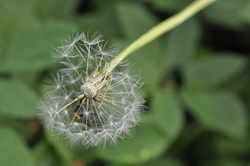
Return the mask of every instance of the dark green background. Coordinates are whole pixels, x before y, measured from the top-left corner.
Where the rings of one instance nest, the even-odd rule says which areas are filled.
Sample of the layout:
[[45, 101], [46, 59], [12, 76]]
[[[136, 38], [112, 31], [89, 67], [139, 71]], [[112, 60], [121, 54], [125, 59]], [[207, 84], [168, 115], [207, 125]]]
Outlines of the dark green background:
[[141, 120], [135, 130], [134, 136], [125, 140], [121, 140], [115, 145], [91, 149], [86, 149], [80, 145], [75, 148], [68, 147], [66, 143], [51, 135], [36, 118], [38, 112], [35, 108], [43, 94], [44, 80], [48, 79], [59, 67], [55, 60], [51, 56], [54, 47], [60, 46], [60, 40], [76, 32], [98, 33], [103, 35], [109, 44], [121, 50], [145, 32], [163, 20], [178, 12], [193, 1], [190, 0], [57, 0], [0, 0], [0, 166], [97, 166], [101, 165], [110, 166], [136, 165], [157, 166], [245, 166], [250, 163], [250, 132], [249, 128], [250, 78], [249, 56], [250, 50], [250, 0], [220, 0], [170, 32], [147, 45], [131, 55], [128, 59], [136, 74], [141, 71], [142, 80], [145, 84], [140, 91], [145, 97], [147, 107], [141, 115]]

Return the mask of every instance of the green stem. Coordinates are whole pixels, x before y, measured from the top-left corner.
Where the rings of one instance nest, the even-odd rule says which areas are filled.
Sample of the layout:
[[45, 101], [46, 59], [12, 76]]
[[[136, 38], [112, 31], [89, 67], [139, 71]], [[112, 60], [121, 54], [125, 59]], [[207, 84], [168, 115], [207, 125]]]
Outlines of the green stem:
[[184, 10], [169, 18], [160, 23], [150, 30], [144, 34], [126, 48], [120, 53], [118, 55], [110, 64], [107, 71], [110, 72], [115, 68], [117, 64], [118, 64], [125, 58], [130, 54], [145, 45], [158, 37], [163, 34], [178, 26], [178, 25], [182, 23], [195, 14], [209, 5], [216, 1], [217, 0], [196, 0], [186, 8]]

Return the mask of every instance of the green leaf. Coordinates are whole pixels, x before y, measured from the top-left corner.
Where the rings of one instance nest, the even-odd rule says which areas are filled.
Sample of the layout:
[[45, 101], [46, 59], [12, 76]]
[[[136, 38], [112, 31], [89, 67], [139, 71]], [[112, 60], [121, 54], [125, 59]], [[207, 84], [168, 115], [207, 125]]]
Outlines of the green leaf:
[[59, 138], [53, 135], [54, 134], [48, 131], [46, 131], [45, 134], [46, 138], [50, 144], [54, 147], [54, 149], [59, 156], [62, 161], [64, 161], [64, 162], [69, 164], [71, 162], [73, 158], [73, 154], [72, 149], [68, 146], [67, 146], [65, 141], [63, 140], [59, 140]]
[[203, 162], [205, 163], [201, 166], [244, 166], [248, 164], [246, 163], [245, 163], [241, 160], [237, 159], [236, 157], [232, 158], [233, 157], [228, 157], [224, 159], [216, 159], [210, 160], [207, 162]]
[[37, 109], [36, 111], [35, 107], [37, 103], [37, 98], [33, 92], [20, 82], [15, 80], [9, 81], [5, 81], [1, 80], [0, 83], [0, 93], [1, 91], [0, 100], [0, 114], [3, 115], [11, 117], [20, 117], [18, 118], [25, 117], [25, 118], [34, 117], [37, 113]]
[[137, 128], [134, 137], [125, 141], [119, 141], [115, 147], [113, 146], [109, 146], [105, 147], [105, 151], [101, 150], [100, 149], [99, 154], [100, 158], [116, 163], [120, 165], [125, 164], [129, 164], [131, 165], [136, 164], [140, 164], [144, 163], [161, 155], [164, 151], [165, 147], [167, 143], [166, 139], [163, 134], [160, 133], [151, 123], [144, 121], [144, 122], [141, 126]]
[[221, 137], [215, 137], [214, 141], [213, 142], [213, 152], [221, 156], [237, 156], [242, 155], [247, 154], [250, 148], [250, 143], [248, 138], [247, 138], [243, 140], [236, 140], [231, 138], [225, 137], [219, 136]]
[[32, 12], [32, 5], [31, 5], [29, 0], [2, 0], [1, 4], [0, 5], [0, 24], [1, 22], [0, 33], [2, 30], [2, 34], [6, 37], [16, 31], [20, 28], [23, 28], [27, 26], [34, 20]]
[[[50, 17], [57, 18], [69, 18], [73, 16], [74, 16], [76, 10], [79, 3], [79, 0], [52, 0], [54, 1], [48, 0], [33, 0], [33, 4], [35, 11], [38, 15], [39, 16], [43, 18], [52, 18]], [[60, 6], [58, 9], [58, 5], [60, 5]]]
[[166, 41], [165, 51], [163, 55], [164, 63], [166, 68], [174, 68], [179, 66], [181, 67], [183, 66], [192, 60], [198, 47], [201, 33], [200, 26], [197, 20], [196, 19], [192, 19], [182, 24], [178, 27], [171, 31], [167, 37], [167, 43]]
[[34, 157], [36, 162], [36, 166], [53, 166], [51, 165], [55, 166], [58, 165], [58, 161], [56, 160], [56, 156], [52, 153], [53, 151], [49, 145], [45, 142], [43, 142], [45, 141], [41, 142], [37, 145], [36, 146], [34, 149]]
[[192, 1], [190, 0], [174, 0], [170, 1], [162, 0], [153, 0], [155, 1], [151, 1], [153, 2], [155, 7], [159, 10], [165, 11], [168, 12], [177, 12], [177, 10], [180, 10], [184, 8], [189, 5]]
[[146, 82], [146, 84], [144, 84], [142, 88], [146, 91], [151, 94], [153, 94], [159, 90], [159, 85], [164, 73], [159, 64], [153, 61], [152, 60], [150, 56], [154, 56], [154, 54], [149, 54], [147, 51], [147, 49], [143, 49], [134, 54], [130, 55], [128, 62], [130, 63], [134, 70], [135, 71], [142, 71], [140, 72], [132, 72], [136, 75], [139, 73], [141, 73], [138, 75], [142, 78], [142, 82]]
[[244, 4], [244, 6], [241, 10], [239, 14], [240, 14], [240, 18], [241, 17], [243, 21], [248, 22], [246, 23], [250, 24], [250, 0], [246, 0], [248, 1]]
[[138, 38], [141, 35], [157, 24], [156, 18], [142, 5], [138, 3], [133, 2], [121, 2], [123, 3], [118, 3], [116, 6], [116, 8], [118, 19], [121, 28], [123, 32], [129, 39], [134, 40]]
[[[127, 39], [131, 42], [133, 41], [149, 30], [157, 24], [157, 21], [153, 15], [143, 6], [138, 3], [132, 3], [124, 2], [122, 3], [118, 3], [117, 7], [116, 5], [118, 19], [121, 29], [126, 38]], [[136, 52], [139, 54], [147, 54], [151, 56], [147, 56], [154, 62], [160, 62], [158, 58], [159, 58], [160, 48], [160, 44], [158, 40], [156, 40], [147, 45], [145, 48], [146, 51], [140, 53], [140, 51]]]
[[218, 86], [228, 80], [233, 78], [239, 74], [243, 69], [246, 65], [246, 63], [245, 59], [236, 54], [225, 53], [223, 54], [219, 54], [213, 57], [205, 59], [192, 63], [191, 63], [185, 68], [184, 73], [185, 84], [190, 85], [194, 85], [200, 87]]
[[120, 29], [117, 22], [114, 18], [113, 16], [116, 14], [113, 8], [113, 6], [109, 5], [105, 8], [94, 13], [85, 14], [81, 16], [76, 18], [76, 20], [80, 27], [82, 31], [87, 32], [90, 34], [93, 34], [97, 32], [100, 32], [103, 37], [107, 39], [111, 39], [112, 37], [120, 35]]
[[150, 162], [144, 166], [183, 166], [183, 164], [179, 161], [176, 159], [172, 157], [167, 156], [169, 157], [161, 159], [160, 159]]
[[[5, 43], [6, 44], [3, 39], [1, 39], [0, 40], [0, 57], [2, 57], [5, 47]], [[0, 33], [0, 38], [1, 38], [1, 34]], [[1, 31], [1, 30], [0, 29], [0, 31]]]
[[[136, 3], [130, 3], [119, 3], [116, 8], [117, 10], [117, 14], [119, 23], [128, 44], [157, 24], [156, 20], [148, 10], [143, 6]], [[162, 71], [160, 55], [160, 42], [161, 41], [157, 40], [152, 42], [143, 48], [136, 51], [133, 55], [129, 55], [129, 62], [132, 62], [132, 65], [136, 64], [136, 68], [143, 71], [141, 75], [143, 81], [148, 82], [145, 84], [145, 88], [149, 93], [153, 93], [158, 90], [158, 85], [160, 81], [162, 75]]]
[[[124, 61], [129, 63], [129, 67], [133, 74], [140, 77], [142, 82], [146, 82], [147, 83], [142, 86], [141, 90], [145, 92], [146, 91], [151, 94], [153, 94], [158, 91], [159, 87], [160, 80], [162, 77], [163, 72], [161, 69], [160, 65], [155, 63], [151, 60], [151, 55], [147, 54], [145, 49], [143, 49], [134, 54], [130, 55], [129, 54], [128, 61]], [[123, 48], [128, 45], [128, 42], [123, 40], [115, 40], [115, 42], [118, 48]], [[142, 52], [145, 52], [145, 54], [142, 54]]]
[[70, 35], [76, 27], [73, 25], [62, 22], [53, 21], [42, 24], [37, 24], [33, 26], [29, 27], [23, 31], [22, 30], [19, 34], [12, 38], [8, 47], [5, 55], [2, 59], [0, 63], [0, 72], [21, 72], [32, 71], [32, 72], [41, 70], [53, 64], [53, 59], [51, 56], [51, 51], [53, 51], [53, 47], [57, 47], [61, 39]]
[[176, 95], [173, 91], [161, 91], [156, 94], [153, 98], [152, 103], [152, 109], [151, 107], [152, 113], [152, 120], [157, 126], [161, 128], [167, 139], [169, 143], [169, 144], [177, 137], [181, 130], [183, 126], [183, 117], [181, 107]]
[[244, 25], [240, 15], [241, 10], [244, 8], [247, 0], [219, 0], [206, 9], [203, 11], [205, 17], [208, 21], [218, 25], [222, 27], [234, 29], [240, 29], [244, 27], [243, 25]]
[[7, 128], [1, 127], [0, 130], [1, 135], [0, 142], [0, 165], [7, 166], [20, 166], [21, 163], [21, 165], [30, 166], [35, 166], [35, 164], [32, 157], [33, 157], [31, 153], [24, 143], [18, 136], [18, 135], [9, 129]]
[[240, 100], [235, 94], [228, 92], [195, 92], [190, 89], [185, 89], [181, 92], [186, 105], [188, 106], [190, 112], [204, 125], [208, 128], [227, 135], [237, 138], [241, 138], [245, 136], [247, 127], [247, 121], [245, 109], [243, 104]]

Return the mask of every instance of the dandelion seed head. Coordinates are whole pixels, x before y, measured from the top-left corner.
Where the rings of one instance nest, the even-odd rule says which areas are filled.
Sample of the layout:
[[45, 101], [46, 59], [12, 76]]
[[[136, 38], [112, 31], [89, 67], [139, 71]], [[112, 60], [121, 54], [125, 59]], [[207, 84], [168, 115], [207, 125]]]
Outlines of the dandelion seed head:
[[116, 143], [118, 139], [122, 139], [131, 134], [130, 129], [136, 125], [140, 111], [143, 106], [144, 101], [141, 96], [137, 92], [138, 88], [142, 85], [135, 75], [134, 77], [124, 64], [118, 66], [112, 71], [107, 70], [111, 62], [116, 57], [116, 51], [112, 49], [107, 48], [107, 43], [99, 36], [88, 36], [82, 33], [70, 37], [63, 41], [63, 45], [57, 48], [54, 57], [58, 58], [60, 62], [65, 66], [56, 73], [48, 83], [46, 87], [47, 91], [38, 108], [41, 110], [40, 116], [47, 128], [53, 131], [57, 134], [67, 139], [70, 145], [84, 145], [87, 147], [93, 147], [109, 143]]

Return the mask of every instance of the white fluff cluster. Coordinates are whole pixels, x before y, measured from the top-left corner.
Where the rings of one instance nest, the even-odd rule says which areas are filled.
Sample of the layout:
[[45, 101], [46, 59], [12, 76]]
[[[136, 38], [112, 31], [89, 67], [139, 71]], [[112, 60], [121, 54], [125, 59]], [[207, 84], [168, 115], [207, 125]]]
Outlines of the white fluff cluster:
[[60, 63], [65, 66], [60, 70], [56, 74], [46, 87], [47, 91], [38, 108], [41, 110], [40, 116], [47, 128], [66, 138], [71, 145], [82, 144], [88, 147], [92, 147], [107, 143], [115, 143], [118, 138], [122, 138], [131, 133], [130, 130], [137, 122], [139, 113], [144, 101], [140, 95], [136, 92], [141, 85], [140, 81], [131, 75], [128, 69], [123, 70], [125, 66], [120, 64], [113, 71], [108, 72], [107, 68], [109, 67], [111, 60], [115, 57], [116, 51], [105, 48], [106, 43], [102, 40], [100, 36], [96, 37], [89, 37], [82, 33], [68, 38], [63, 46], [57, 48], [57, 53], [55, 57], [60, 58]]

